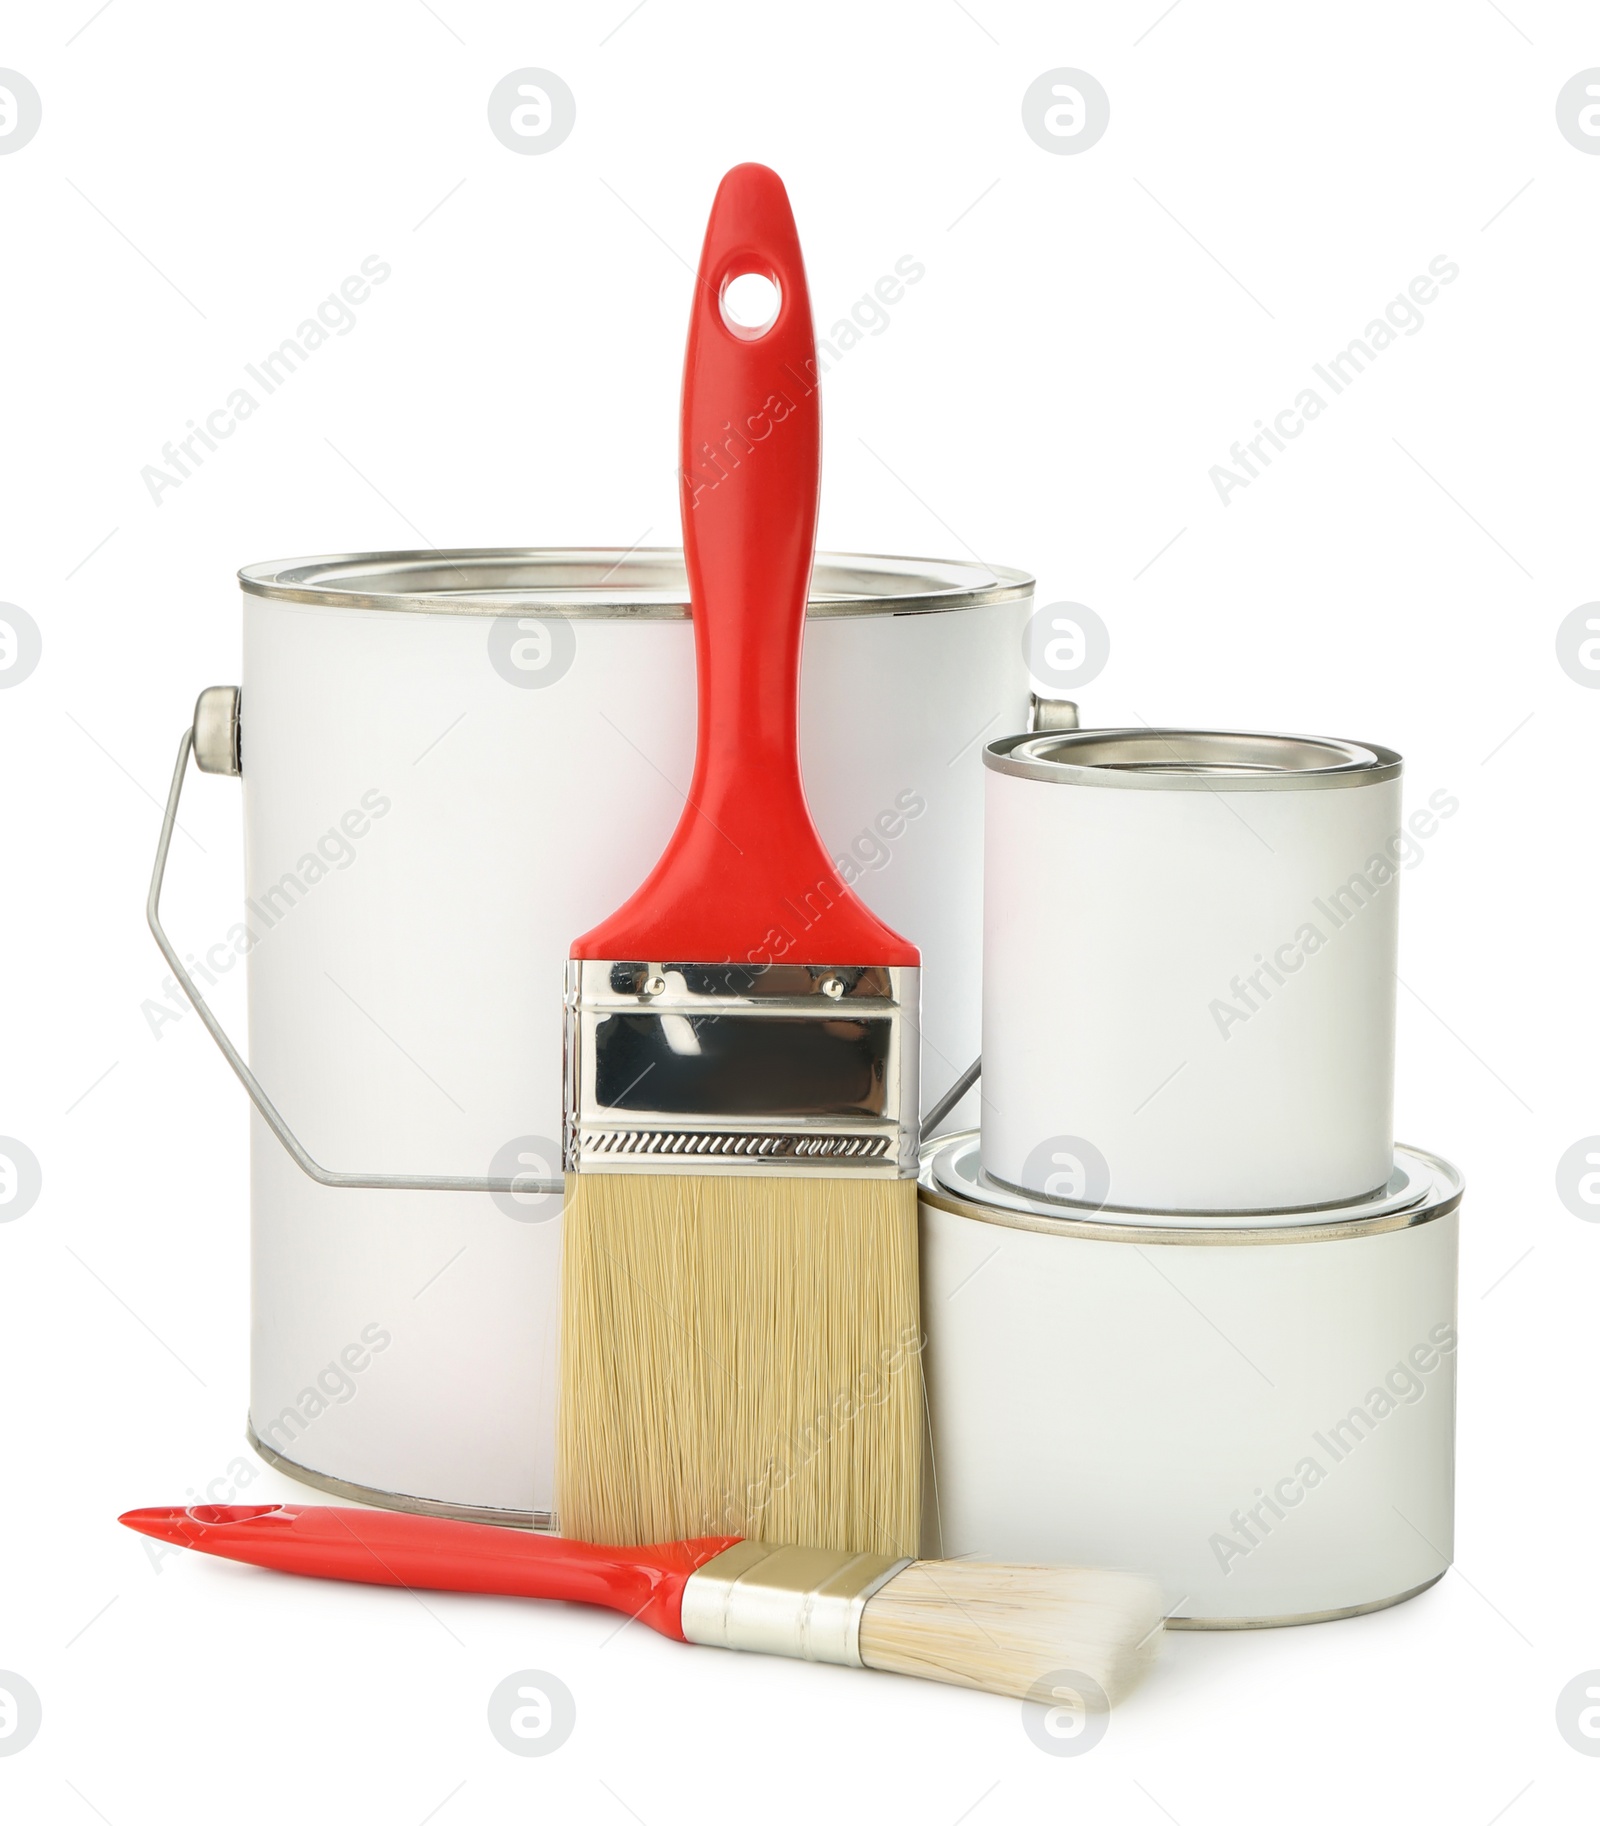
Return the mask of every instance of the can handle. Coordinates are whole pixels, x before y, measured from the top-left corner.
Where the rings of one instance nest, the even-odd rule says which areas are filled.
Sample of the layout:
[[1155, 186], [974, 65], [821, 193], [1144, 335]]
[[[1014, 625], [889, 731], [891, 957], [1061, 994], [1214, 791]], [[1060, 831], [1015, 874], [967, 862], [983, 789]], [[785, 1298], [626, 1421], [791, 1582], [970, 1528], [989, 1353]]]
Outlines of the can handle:
[[167, 863], [190, 756], [203, 772], [237, 775], [242, 774], [238, 687], [212, 687], [200, 695], [193, 724], [183, 732], [164, 815], [147, 902], [147, 919], [153, 935], [175, 978], [271, 1132], [302, 1171], [319, 1184], [338, 1189], [363, 1189], [543, 1194], [564, 1192], [564, 1180], [519, 1175], [510, 1177], [426, 1176], [341, 1172], [328, 1169], [314, 1159], [273, 1104], [191, 978], [161, 923], [160, 902]]
[[968, 1093], [981, 1076], [981, 1054], [960, 1075], [944, 1094], [939, 1097], [921, 1119], [921, 1130], [924, 1141], [932, 1139], [939, 1125]]

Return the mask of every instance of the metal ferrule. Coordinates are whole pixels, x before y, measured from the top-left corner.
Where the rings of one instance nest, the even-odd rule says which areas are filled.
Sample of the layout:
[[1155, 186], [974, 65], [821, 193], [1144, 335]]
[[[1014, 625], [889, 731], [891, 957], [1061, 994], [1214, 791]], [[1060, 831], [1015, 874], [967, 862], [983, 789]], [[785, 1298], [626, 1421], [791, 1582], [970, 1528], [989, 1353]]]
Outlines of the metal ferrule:
[[860, 1623], [868, 1600], [912, 1561], [902, 1558], [745, 1542], [723, 1551], [690, 1576], [684, 1590], [680, 1623], [687, 1642], [860, 1667]]
[[918, 1134], [917, 969], [885, 966], [709, 965], [664, 962], [583, 960], [567, 963], [565, 1160], [568, 1171], [706, 1173], [890, 1178], [915, 1177]]

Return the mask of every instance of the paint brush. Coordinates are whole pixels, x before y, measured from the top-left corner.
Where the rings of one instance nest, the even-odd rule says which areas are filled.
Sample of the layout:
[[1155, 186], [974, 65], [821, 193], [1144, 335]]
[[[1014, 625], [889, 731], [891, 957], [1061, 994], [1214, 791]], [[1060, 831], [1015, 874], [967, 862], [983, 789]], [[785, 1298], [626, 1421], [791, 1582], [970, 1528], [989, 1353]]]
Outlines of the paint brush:
[[[567, 976], [566, 1167], [557, 1506], [563, 1531], [603, 1543], [719, 1532], [894, 1557], [915, 1549], [921, 1512], [922, 1394], [916, 1252], [918, 951], [883, 925], [847, 888], [812, 824], [801, 777], [798, 738], [800, 661], [817, 512], [820, 452], [815, 346], [801, 251], [784, 187], [770, 169], [742, 164], [722, 180], [706, 232], [691, 316], [681, 414], [681, 511], [697, 653], [698, 731], [695, 770], [680, 820], [653, 871], [620, 911], [575, 942]], [[776, 311], [766, 324], [742, 325], [725, 308], [729, 282], [754, 272], [776, 287]]]
[[1161, 1636], [1162, 1608], [1154, 1585], [1129, 1573], [967, 1561], [931, 1562], [710, 1537], [642, 1548], [598, 1546], [499, 1527], [407, 1514], [326, 1506], [269, 1505], [150, 1508], [126, 1512], [119, 1521], [150, 1538], [236, 1561], [307, 1576], [418, 1589], [571, 1600], [615, 1609], [676, 1640], [902, 1673], [1042, 1702], [1102, 1710], [1131, 1689], [1155, 1654]]

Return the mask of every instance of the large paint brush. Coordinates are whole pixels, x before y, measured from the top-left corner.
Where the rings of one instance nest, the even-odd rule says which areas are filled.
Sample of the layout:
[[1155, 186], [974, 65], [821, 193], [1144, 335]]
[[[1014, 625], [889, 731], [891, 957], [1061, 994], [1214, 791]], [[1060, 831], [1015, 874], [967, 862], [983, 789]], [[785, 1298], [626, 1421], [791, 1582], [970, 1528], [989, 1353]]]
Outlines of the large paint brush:
[[[620, 911], [574, 943], [568, 971], [566, 1170], [557, 1506], [563, 1531], [606, 1543], [723, 1532], [857, 1552], [914, 1552], [920, 1516], [921, 1394], [916, 1256], [917, 953], [849, 892], [815, 830], [802, 786], [798, 742], [799, 670], [817, 511], [820, 447], [814, 332], [798, 238], [782, 182], [766, 167], [742, 164], [723, 178], [710, 216], [694, 295], [682, 399], [681, 509], [697, 656], [698, 732], [695, 771], [681, 818], [654, 870]], [[742, 327], [724, 309], [728, 283], [753, 271], [777, 286], [776, 315], [764, 326]]]
[[1161, 1641], [1162, 1612], [1155, 1586], [1127, 1573], [975, 1562], [916, 1562], [884, 1556], [777, 1547], [714, 1537], [639, 1548], [598, 1546], [479, 1524], [341, 1507], [271, 1505], [149, 1508], [123, 1514], [120, 1522], [148, 1537], [229, 1559], [300, 1575], [419, 1589], [571, 1600], [616, 1609], [675, 1640], [892, 1671], [1085, 1710], [1103, 1710], [1136, 1683]]

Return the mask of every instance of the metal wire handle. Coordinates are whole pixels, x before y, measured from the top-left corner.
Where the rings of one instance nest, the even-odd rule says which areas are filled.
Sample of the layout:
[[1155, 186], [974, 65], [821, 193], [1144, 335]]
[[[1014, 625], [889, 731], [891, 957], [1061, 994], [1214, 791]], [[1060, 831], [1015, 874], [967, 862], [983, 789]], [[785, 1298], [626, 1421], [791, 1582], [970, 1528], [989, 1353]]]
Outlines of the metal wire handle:
[[981, 1055], [962, 1073], [954, 1083], [934, 1104], [923, 1117], [921, 1123], [923, 1141], [931, 1139], [938, 1126], [950, 1113], [979, 1079], [981, 1072]]
[[[338, 1172], [316, 1162], [274, 1105], [195, 984], [160, 921], [160, 898], [190, 756], [194, 753], [197, 730], [203, 733], [207, 752], [199, 760], [204, 771], [239, 774], [237, 688], [218, 687], [201, 694], [194, 723], [181, 737], [147, 899], [147, 917], [150, 929], [172, 973], [267, 1126], [298, 1167], [315, 1182], [336, 1189], [360, 1189], [520, 1193], [528, 1196], [564, 1192], [564, 1180], [519, 1175], [514, 1177], [427, 1176]], [[923, 1137], [929, 1136], [979, 1079], [982, 1058], [975, 1060], [921, 1119]]]
[[[518, 1193], [531, 1195], [564, 1192], [563, 1179], [537, 1179], [527, 1174], [514, 1177], [425, 1176], [341, 1172], [328, 1169], [314, 1159], [273, 1104], [197, 988], [163, 928], [160, 917], [160, 896], [188, 765], [196, 740], [193, 726], [181, 738], [157, 850], [147, 903], [147, 921], [160, 949], [179, 984], [267, 1126], [301, 1170], [319, 1184], [338, 1189], [362, 1189]], [[232, 767], [219, 767], [213, 771], [239, 771], [236, 758]]]

